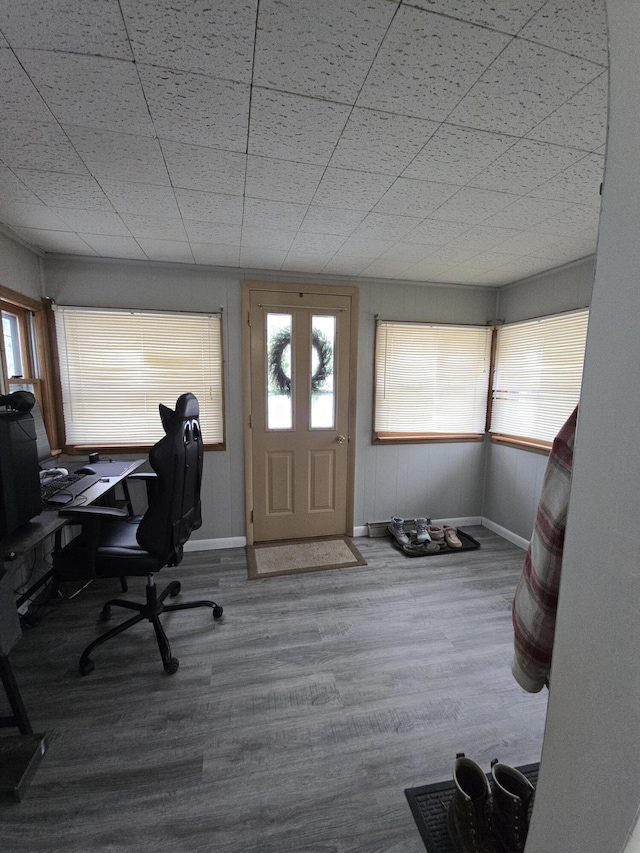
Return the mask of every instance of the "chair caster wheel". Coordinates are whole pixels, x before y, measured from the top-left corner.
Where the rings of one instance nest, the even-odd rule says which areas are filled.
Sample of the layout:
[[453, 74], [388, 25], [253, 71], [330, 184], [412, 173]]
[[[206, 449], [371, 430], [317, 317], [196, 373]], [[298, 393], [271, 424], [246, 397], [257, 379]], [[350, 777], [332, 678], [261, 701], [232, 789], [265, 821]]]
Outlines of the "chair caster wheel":
[[94, 670], [95, 666], [94, 662], [88, 658], [86, 659], [81, 659], [79, 664], [79, 668], [81, 676], [84, 676], [89, 674]]
[[216, 605], [213, 609], [213, 619], [218, 618], [222, 616], [223, 612], [223, 607], [219, 605]]
[[102, 622], [106, 622], [110, 621], [112, 613], [111, 612], [111, 608], [109, 605], [105, 605], [102, 610], [100, 614], [99, 621]]
[[171, 657], [168, 661], [164, 663], [164, 668], [166, 673], [170, 675], [174, 674], [179, 668], [179, 662], [177, 658]]
[[179, 581], [174, 581], [170, 587], [169, 596], [173, 598], [179, 594], [181, 590], [181, 585]]

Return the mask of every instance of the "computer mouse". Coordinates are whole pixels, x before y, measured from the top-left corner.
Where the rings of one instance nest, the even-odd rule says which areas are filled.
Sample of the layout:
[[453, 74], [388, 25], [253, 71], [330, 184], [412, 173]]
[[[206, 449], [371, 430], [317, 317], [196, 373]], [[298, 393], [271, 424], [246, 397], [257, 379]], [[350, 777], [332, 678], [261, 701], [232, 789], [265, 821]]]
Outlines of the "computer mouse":
[[87, 465], [76, 470], [76, 473], [87, 474], [96, 474], [97, 472], [95, 468], [91, 466]]

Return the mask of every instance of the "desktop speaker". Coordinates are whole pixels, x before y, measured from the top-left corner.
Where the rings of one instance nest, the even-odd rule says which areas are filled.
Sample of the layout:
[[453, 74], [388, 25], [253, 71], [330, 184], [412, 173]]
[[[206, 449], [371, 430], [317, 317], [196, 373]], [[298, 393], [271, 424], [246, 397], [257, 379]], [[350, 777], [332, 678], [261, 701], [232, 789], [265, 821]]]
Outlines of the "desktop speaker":
[[42, 505], [40, 493], [39, 470], [36, 441], [36, 433], [33, 419], [30, 412], [0, 411], [0, 538], [6, 537], [42, 511]]

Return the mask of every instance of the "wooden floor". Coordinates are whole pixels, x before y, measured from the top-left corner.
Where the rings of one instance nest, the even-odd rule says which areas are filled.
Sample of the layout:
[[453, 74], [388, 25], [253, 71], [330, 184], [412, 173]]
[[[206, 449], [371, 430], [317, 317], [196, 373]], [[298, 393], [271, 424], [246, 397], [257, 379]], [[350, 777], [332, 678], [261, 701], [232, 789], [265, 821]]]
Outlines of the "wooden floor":
[[157, 581], [182, 580], [184, 598], [211, 597], [224, 606], [224, 617], [214, 623], [208, 610], [185, 611], [163, 616], [180, 668], [174, 676], [164, 674], [150, 624], [145, 622], [95, 651], [96, 671], [81, 679], [76, 665], [81, 649], [101, 631], [97, 618], [102, 601], [119, 593], [118, 583], [94, 584], [72, 601], [57, 601], [43, 609], [41, 625], [27, 632], [11, 657], [35, 730], [46, 732], [51, 744], [23, 803], [0, 803], [0, 847], [4, 853], [103, 853], [161, 851], [216, 853], [425, 853], [405, 798], [404, 788], [449, 779], [456, 751], [463, 751], [488, 769], [493, 756], [513, 765], [539, 761], [547, 694], [528, 695], [519, 688], [510, 672], [512, 642], [510, 605], [525, 553], [482, 527], [466, 529], [483, 543], [480, 551], [423, 558], [407, 558], [386, 539], [356, 539], [368, 566], [248, 581], [244, 549], [191, 553], [178, 568], [163, 570]]

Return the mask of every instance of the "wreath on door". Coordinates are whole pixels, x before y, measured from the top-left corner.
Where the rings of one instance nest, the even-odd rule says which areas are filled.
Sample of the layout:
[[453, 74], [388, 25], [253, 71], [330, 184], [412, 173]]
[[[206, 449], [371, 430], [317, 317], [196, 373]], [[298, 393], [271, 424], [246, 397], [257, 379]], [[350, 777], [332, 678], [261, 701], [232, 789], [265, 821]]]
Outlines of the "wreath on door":
[[[287, 396], [291, 396], [291, 377], [287, 371], [284, 357], [287, 349], [291, 343], [291, 331], [285, 328], [275, 333], [271, 338], [268, 349], [268, 369], [271, 382], [277, 393]], [[312, 345], [319, 361], [311, 379], [311, 386], [312, 394], [319, 393], [327, 377], [333, 373], [333, 355], [332, 346], [328, 338], [319, 329], [312, 329]]]

